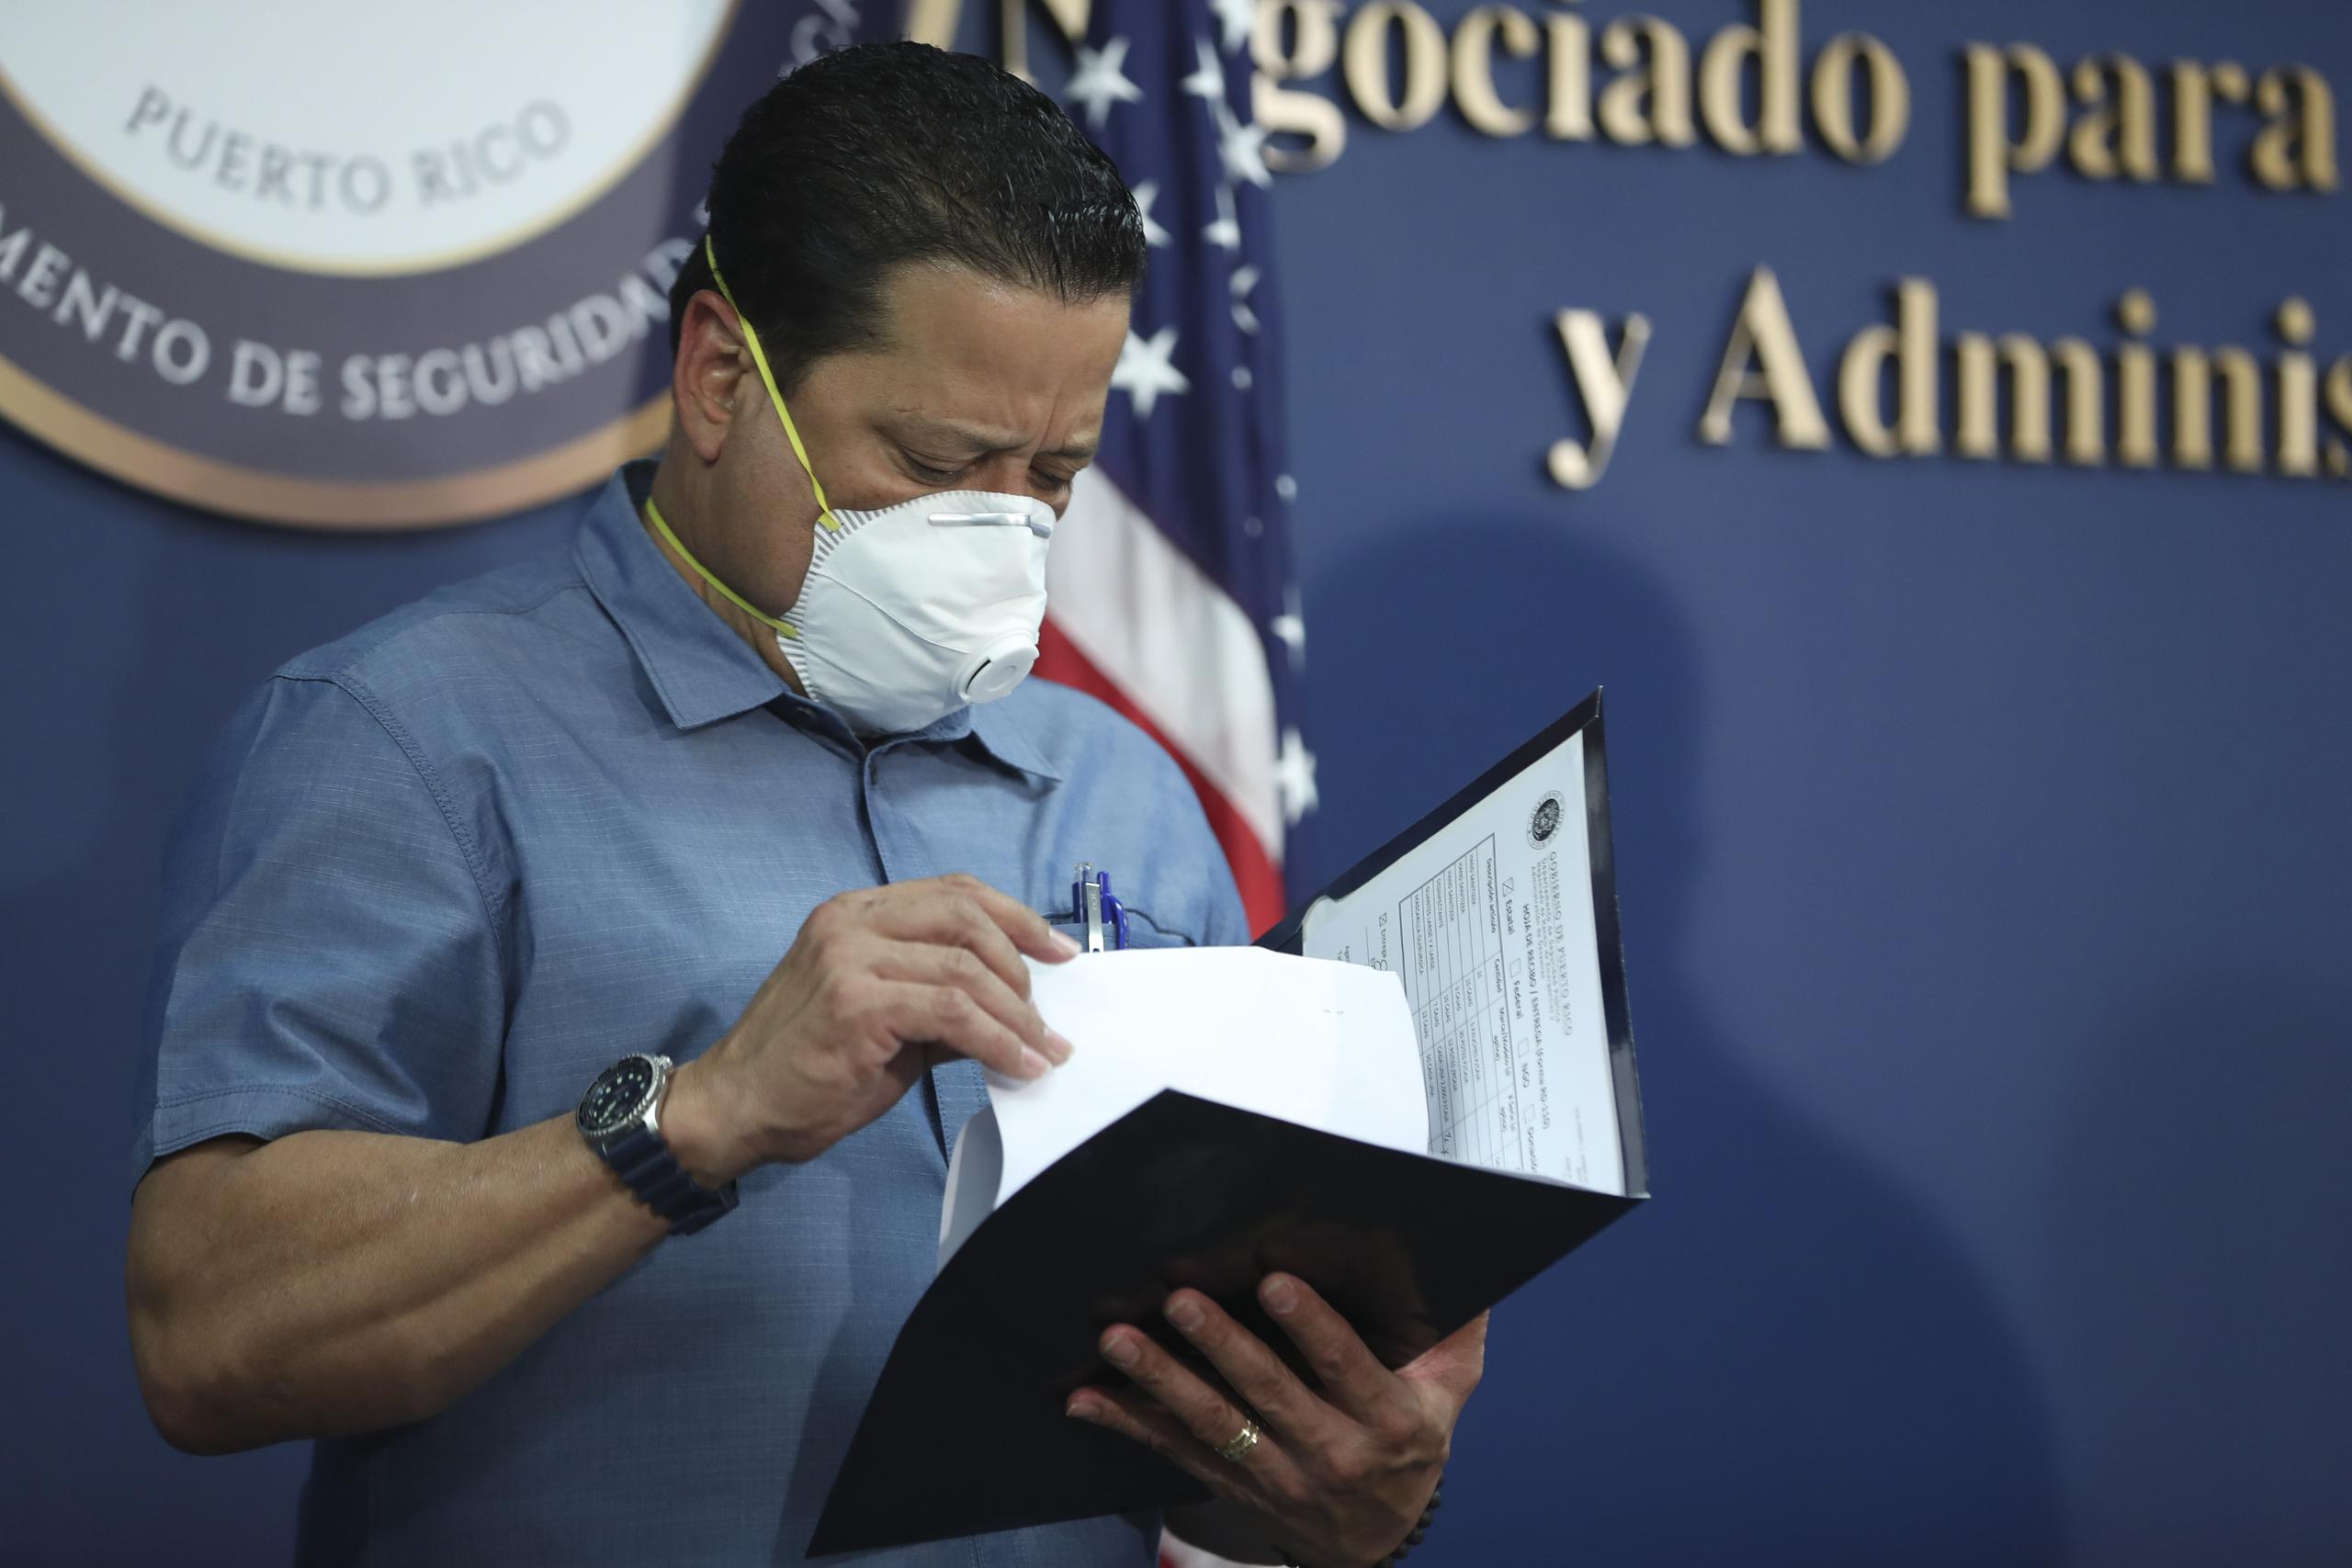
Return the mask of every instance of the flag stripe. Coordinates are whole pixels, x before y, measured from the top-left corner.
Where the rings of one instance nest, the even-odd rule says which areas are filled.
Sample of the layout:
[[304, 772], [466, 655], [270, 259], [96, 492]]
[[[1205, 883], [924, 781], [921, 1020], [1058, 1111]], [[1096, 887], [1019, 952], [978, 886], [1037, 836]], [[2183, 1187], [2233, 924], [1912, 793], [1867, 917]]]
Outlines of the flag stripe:
[[1263, 933], [1285, 913], [1282, 873], [1240, 814], [1136, 704], [1081, 654], [1057, 625], [1057, 612], [1050, 611], [1045, 623], [1035, 674], [1092, 694], [1141, 728], [1170, 753], [1193, 787], [1231, 867], [1253, 933]]
[[1277, 729], [1274, 692], [1263, 641], [1247, 613], [1218, 583], [1204, 574], [1109, 477], [1097, 468], [1080, 473], [1048, 555], [1048, 602], [1052, 615], [1075, 651], [1117, 691], [1211, 790], [1257, 839], [1261, 858], [1279, 865], [1283, 840], [1275, 773]]

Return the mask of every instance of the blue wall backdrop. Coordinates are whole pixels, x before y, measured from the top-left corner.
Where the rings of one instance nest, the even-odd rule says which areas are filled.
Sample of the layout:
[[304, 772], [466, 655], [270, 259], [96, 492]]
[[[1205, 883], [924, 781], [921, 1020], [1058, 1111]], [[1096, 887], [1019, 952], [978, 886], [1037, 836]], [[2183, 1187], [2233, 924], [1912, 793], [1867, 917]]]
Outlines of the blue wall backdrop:
[[[2222, 114], [2212, 186], [2087, 181], [2059, 166], [2020, 181], [2006, 223], [1962, 215], [1963, 44], [2033, 41], [2065, 67], [2089, 54], [2308, 65], [2352, 89], [2352, 12], [2290, 0], [1900, 7], [1806, 0], [1804, 60], [1848, 28], [1874, 32], [1908, 72], [1913, 123], [1886, 164], [1857, 168], [1813, 146], [1791, 158], [1476, 135], [1449, 110], [1412, 132], [1384, 132], [1348, 107], [1345, 155], [1276, 187], [1322, 875], [1341, 868], [1596, 683], [1608, 684], [1622, 894], [1657, 1200], [1498, 1313], [1488, 1382], [1467, 1413], [1429, 1563], [2290, 1563], [2352, 1561], [2352, 1168], [2341, 1123], [2352, 1099], [2352, 745], [2343, 689], [2352, 671], [2352, 491], [2342, 479], [2152, 472], [1776, 448], [1764, 410], [1743, 411], [1728, 446], [1694, 434], [1751, 270], [1772, 267], [1833, 423], [1838, 356], [1906, 276], [1937, 285], [1944, 328], [2116, 344], [2116, 299], [2138, 286], [2158, 305], [2157, 344], [2242, 344], [2273, 364], [2279, 301], [2311, 303], [2322, 369], [2352, 347], [2352, 196], [2263, 191], [2239, 163], [2253, 118]], [[242, 525], [158, 502], [0, 431], [5, 510], [0, 998], [16, 1079], [10, 1285], [0, 1294], [0, 1497], [23, 1561], [282, 1560], [300, 1453], [182, 1459], [147, 1428], [127, 1363], [120, 1281], [133, 1060], [162, 846], [202, 747], [247, 689], [281, 660], [426, 590], [561, 539], [574, 505], [420, 536], [331, 537]], [[1546, 449], [1584, 427], [1552, 317], [1565, 307], [1648, 317], [1655, 333], [1606, 478], [1573, 494], [1546, 477]], [[1658, 0], [1693, 43], [1753, 12], [1735, 0]]]

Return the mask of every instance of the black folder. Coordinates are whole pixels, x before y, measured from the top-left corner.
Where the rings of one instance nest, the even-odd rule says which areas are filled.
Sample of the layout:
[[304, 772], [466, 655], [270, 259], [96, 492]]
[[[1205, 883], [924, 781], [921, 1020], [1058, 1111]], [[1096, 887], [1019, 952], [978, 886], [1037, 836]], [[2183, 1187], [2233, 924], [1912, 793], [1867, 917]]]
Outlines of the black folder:
[[1255, 1303], [1256, 1281], [1275, 1269], [1304, 1278], [1347, 1316], [1384, 1362], [1398, 1366], [1487, 1309], [1644, 1200], [1646, 1174], [1610, 847], [1600, 694], [1597, 692], [1261, 938], [1261, 945], [1298, 953], [1304, 919], [1322, 898], [1343, 899], [1510, 781], [1582, 736], [1587, 851], [1625, 1195], [1381, 1147], [1167, 1090], [1096, 1134], [1006, 1200], [953, 1254], [904, 1325], [854, 1438], [808, 1548], [818, 1555], [1195, 1502], [1207, 1494], [1188, 1476], [1125, 1438], [1063, 1416], [1066, 1398], [1080, 1384], [1118, 1381], [1095, 1348], [1103, 1327], [1125, 1321], [1188, 1359], [1193, 1352], [1160, 1319], [1160, 1303], [1177, 1286], [1202, 1290], [1275, 1348], [1288, 1342]]

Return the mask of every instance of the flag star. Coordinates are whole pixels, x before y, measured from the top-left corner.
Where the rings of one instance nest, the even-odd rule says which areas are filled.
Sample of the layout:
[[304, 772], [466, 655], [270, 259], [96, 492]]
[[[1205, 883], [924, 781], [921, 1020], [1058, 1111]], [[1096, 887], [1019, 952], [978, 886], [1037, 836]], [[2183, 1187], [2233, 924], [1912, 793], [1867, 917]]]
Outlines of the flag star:
[[1159, 182], [1144, 181], [1135, 186], [1132, 192], [1148, 247], [1159, 247], [1170, 244], [1171, 238], [1168, 231], [1152, 218], [1150, 209], [1159, 192]]
[[1080, 45], [1075, 51], [1077, 67], [1065, 88], [1069, 100], [1085, 105], [1090, 130], [1100, 130], [1114, 101], [1139, 102], [1145, 96], [1141, 88], [1124, 75], [1123, 65], [1130, 48], [1130, 40], [1124, 37], [1113, 37], [1098, 51]]
[[1285, 502], [1295, 502], [1297, 491], [1297, 485], [1295, 477], [1287, 473], [1276, 475], [1274, 485], [1277, 495]]
[[1242, 123], [1222, 100], [1212, 105], [1217, 124], [1219, 158], [1227, 179], [1236, 185], [1245, 181], [1261, 186], [1272, 185], [1271, 174], [1263, 161], [1262, 147], [1268, 132], [1254, 123]]
[[1252, 335], [1259, 332], [1260, 322], [1248, 302], [1248, 296], [1261, 279], [1261, 272], [1255, 266], [1246, 265], [1235, 269], [1229, 280], [1233, 319], [1240, 331]]
[[1316, 759], [1305, 747], [1299, 732], [1294, 728], [1285, 729], [1275, 765], [1275, 782], [1286, 824], [1295, 826], [1306, 813], [1318, 807], [1319, 798], [1316, 782]]
[[1214, 45], [1206, 38], [1196, 38], [1196, 71], [1181, 82], [1184, 94], [1220, 102], [1226, 96], [1224, 67]]
[[1148, 343], [1130, 330], [1111, 381], [1112, 389], [1128, 390], [1136, 417], [1148, 421], [1161, 392], [1182, 394], [1191, 390], [1190, 381], [1170, 362], [1178, 334], [1176, 327], [1161, 327]]
[[1284, 612], [1272, 618], [1271, 627], [1273, 636], [1286, 646], [1294, 670], [1303, 668], [1306, 647], [1306, 633], [1298, 592], [1294, 584], [1286, 592]]
[[1233, 193], [1230, 187], [1221, 184], [1216, 190], [1217, 218], [1203, 229], [1203, 236], [1207, 242], [1229, 252], [1238, 252], [1242, 242]]
[[1211, 0], [1211, 8], [1223, 26], [1222, 46], [1228, 54], [1238, 50], [1250, 38], [1255, 23], [1258, 0]]

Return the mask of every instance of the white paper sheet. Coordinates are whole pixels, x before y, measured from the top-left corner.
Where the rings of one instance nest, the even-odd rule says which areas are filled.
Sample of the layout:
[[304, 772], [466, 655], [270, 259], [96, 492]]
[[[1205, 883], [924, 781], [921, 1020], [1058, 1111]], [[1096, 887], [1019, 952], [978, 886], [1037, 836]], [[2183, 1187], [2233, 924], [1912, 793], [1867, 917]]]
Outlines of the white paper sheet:
[[1513, 778], [1341, 901], [1318, 901], [1303, 922], [1304, 953], [1395, 973], [1404, 984], [1419, 1038], [1433, 1154], [1463, 1163], [1544, 1176], [1615, 1195], [1625, 1191], [1615, 1088], [1609, 1058], [1587, 834], [1583, 735], [1579, 733]]
[[990, 1106], [967, 1122], [955, 1145], [942, 1219], [940, 1266], [989, 1212], [1091, 1134], [1167, 1088], [1387, 1147], [1426, 1153], [1431, 1135], [1414, 1024], [1396, 978], [1360, 966], [1245, 948], [1156, 950], [1081, 955], [1059, 965], [1032, 964], [1033, 997], [1045, 1020], [1073, 1043], [1072, 1060], [1040, 1079], [1024, 1083], [989, 1074]]

